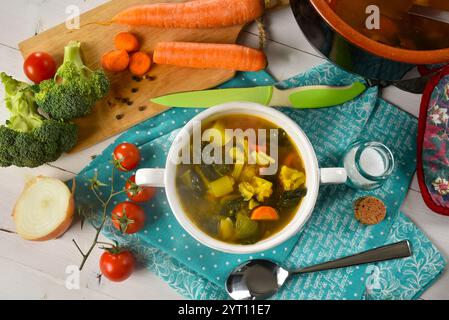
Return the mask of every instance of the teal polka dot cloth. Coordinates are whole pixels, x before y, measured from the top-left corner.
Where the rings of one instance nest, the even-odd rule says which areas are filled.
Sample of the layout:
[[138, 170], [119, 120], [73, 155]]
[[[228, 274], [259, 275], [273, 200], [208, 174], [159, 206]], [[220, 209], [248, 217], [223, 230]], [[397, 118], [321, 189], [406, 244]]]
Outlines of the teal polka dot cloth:
[[[321, 188], [316, 208], [310, 220], [300, 233], [278, 247], [262, 253], [251, 255], [234, 255], [222, 253], [203, 246], [186, 233], [177, 222], [168, 205], [164, 190], [160, 189], [154, 199], [143, 206], [147, 219], [144, 229], [136, 235], [122, 235], [108, 222], [103, 230], [106, 236], [132, 249], [143, 265], [162, 278], [185, 297], [193, 299], [228, 299], [224, 289], [225, 280], [230, 271], [245, 260], [259, 258], [271, 259], [292, 268], [310, 265], [352, 254], [403, 239], [410, 239], [414, 248], [413, 258], [377, 264], [324, 272], [294, 278], [272, 299], [409, 299], [418, 297], [422, 292], [444, 269], [446, 262], [439, 252], [418, 228], [399, 211], [415, 170], [415, 144], [417, 125], [416, 119], [378, 98], [377, 88], [370, 88], [356, 100], [337, 107], [327, 109], [303, 110], [281, 108], [279, 109], [299, 124], [309, 137], [316, 150], [321, 168], [338, 166], [346, 148], [352, 141], [361, 138], [383, 142], [394, 151], [398, 165], [392, 177], [381, 189], [368, 193], [384, 200], [388, 207], [388, 214], [386, 220], [375, 226], [365, 227], [355, 220], [352, 207], [354, 200], [367, 194], [344, 186], [326, 186]], [[82, 171], [77, 178], [77, 202], [79, 206], [91, 208], [98, 218], [101, 211], [95, 198], [89, 188], [89, 180], [97, 175], [99, 180], [108, 185], [111, 181], [111, 154], [116, 145], [122, 142], [130, 142], [138, 145], [142, 155], [141, 167], [163, 168], [172, 142], [182, 126], [202, 110], [201, 109], [171, 109], [128, 130]], [[348, 85], [359, 79], [329, 64], [325, 64], [276, 85], [283, 88], [320, 84], [337, 85]], [[221, 87], [246, 87], [260, 85], [275, 84], [274, 80], [265, 72], [252, 73], [241, 73]], [[123, 188], [125, 180], [135, 172], [126, 173], [117, 172], [114, 181], [116, 190]], [[108, 211], [116, 204], [127, 199], [124, 195], [115, 197]], [[100, 187], [101, 197], [107, 197], [110, 186]]]

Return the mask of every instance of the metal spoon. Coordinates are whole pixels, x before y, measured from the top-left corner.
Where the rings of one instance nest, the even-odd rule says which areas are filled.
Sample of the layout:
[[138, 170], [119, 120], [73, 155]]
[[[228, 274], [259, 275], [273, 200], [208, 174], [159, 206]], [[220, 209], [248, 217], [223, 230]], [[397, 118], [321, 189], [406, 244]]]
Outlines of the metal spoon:
[[411, 247], [409, 241], [402, 241], [397, 243], [381, 247], [351, 256], [320, 264], [291, 271], [284, 269], [274, 262], [267, 260], [252, 260], [245, 263], [235, 269], [229, 276], [226, 283], [226, 289], [231, 298], [235, 300], [259, 300], [266, 299], [274, 295], [284, 284], [290, 276], [341, 268], [377, 262], [410, 257], [412, 253]]
[[442, 10], [424, 6], [417, 5], [413, 5], [409, 10], [408, 12], [409, 14], [441, 22], [449, 24], [449, 12], [447, 11]]

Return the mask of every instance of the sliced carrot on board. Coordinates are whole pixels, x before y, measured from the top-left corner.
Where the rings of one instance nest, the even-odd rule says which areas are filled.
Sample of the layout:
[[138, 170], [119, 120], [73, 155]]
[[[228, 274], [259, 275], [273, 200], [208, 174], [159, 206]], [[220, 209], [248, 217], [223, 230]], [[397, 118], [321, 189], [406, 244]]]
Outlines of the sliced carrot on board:
[[152, 64], [151, 57], [147, 54], [143, 52], [137, 52], [133, 54], [132, 54], [130, 58], [129, 68], [131, 73], [136, 76], [142, 76], [146, 74], [150, 69]]
[[265, 68], [267, 64], [267, 60], [265, 55], [262, 51], [240, 45], [230, 44], [217, 44], [203, 43], [181, 42], [162, 42], [157, 44], [153, 57], [155, 63], [160, 64], [176, 65], [177, 66], [204, 69], [208, 68], [219, 69], [223, 69], [237, 71], [259, 71]]
[[112, 72], [120, 72], [124, 71], [128, 68], [130, 57], [129, 59], [129, 54], [124, 50], [113, 50], [103, 55], [101, 63], [102, 63], [102, 67], [106, 70]]
[[121, 32], [116, 35], [114, 41], [116, 49], [120, 50], [124, 50], [128, 52], [134, 52], [139, 50], [140, 48], [140, 44], [138, 38], [133, 34], [129, 32]]
[[256, 208], [255, 208], [252, 213], [251, 215], [251, 219], [257, 221], [274, 221], [279, 219], [279, 216], [277, 210], [272, 207], [268, 206], [260, 206]]

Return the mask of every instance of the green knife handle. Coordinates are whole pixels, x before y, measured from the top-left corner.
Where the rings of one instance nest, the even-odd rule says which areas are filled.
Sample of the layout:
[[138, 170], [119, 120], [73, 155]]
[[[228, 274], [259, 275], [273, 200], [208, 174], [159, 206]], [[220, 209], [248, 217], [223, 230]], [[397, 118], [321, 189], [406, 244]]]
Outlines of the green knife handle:
[[343, 87], [319, 86], [312, 86], [300, 88], [290, 94], [288, 99], [293, 107], [302, 109], [319, 108], [325, 108], [339, 105], [352, 100], [356, 98], [366, 90], [366, 86], [360, 82], [356, 82], [351, 85]]

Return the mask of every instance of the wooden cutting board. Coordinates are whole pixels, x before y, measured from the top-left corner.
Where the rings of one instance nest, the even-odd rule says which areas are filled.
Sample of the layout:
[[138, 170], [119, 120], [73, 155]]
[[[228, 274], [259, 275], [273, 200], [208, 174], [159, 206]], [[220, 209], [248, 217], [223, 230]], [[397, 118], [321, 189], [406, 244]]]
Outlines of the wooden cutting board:
[[[159, 65], [154, 65], [149, 74], [155, 79], [138, 82], [134, 81], [130, 73], [109, 74], [113, 86], [110, 95], [96, 105], [92, 114], [76, 121], [80, 128], [79, 142], [73, 151], [79, 151], [100, 142], [166, 110], [166, 108], [149, 102], [151, 98], [171, 93], [194, 90], [201, 90], [214, 87], [232, 78], [235, 73], [231, 71], [221, 70], [201, 70]], [[243, 26], [239, 26], [224, 28], [198, 30], [174, 29], [162, 29], [143, 27], [130, 27], [119, 25], [104, 26], [98, 25], [90, 25], [82, 27], [78, 30], [69, 30], [62, 24], [18, 44], [24, 58], [34, 51], [43, 51], [47, 52], [57, 59], [58, 63], [62, 62], [64, 46], [72, 40], [81, 41], [84, 60], [88, 67], [94, 69], [100, 68], [100, 59], [105, 52], [114, 49], [113, 38], [115, 34], [121, 31], [132, 31], [140, 38], [143, 50], [151, 53], [159, 41], [184, 41], [222, 43], [235, 43]], [[157, 0], [114, 0], [81, 15], [81, 26], [92, 22], [109, 21], [115, 14], [128, 7], [136, 4], [162, 2]], [[127, 98], [131, 101], [132, 105], [118, 101], [117, 98]], [[179, 0], [164, 0], [164, 2], [184, 2]], [[136, 88], [138, 92], [132, 93]]]
[[[159, 65], [154, 65], [149, 73], [155, 80], [143, 80], [139, 82], [134, 81], [130, 73], [109, 74], [112, 85], [112, 89], [110, 95], [96, 105], [92, 113], [86, 117], [75, 121], [80, 127], [79, 142], [72, 152], [80, 151], [124, 131], [141, 122], [164, 111], [165, 107], [151, 103], [149, 99], [171, 93], [212, 88], [232, 78], [236, 72], [221, 70], [202, 70]], [[92, 69], [100, 68], [100, 59], [105, 52], [114, 49], [113, 39], [115, 34], [121, 31], [130, 31], [134, 33], [140, 38], [143, 50], [151, 53], [159, 41], [187, 41], [211, 43], [235, 43], [243, 26], [237, 26], [225, 28], [196, 30], [192, 29], [163, 29], [144, 27], [129, 27], [120, 25], [102, 26], [88, 23], [108, 21], [120, 11], [130, 6], [145, 3], [170, 2], [183, 2], [187, 0], [113, 0], [107, 3], [81, 15], [80, 20], [82, 28], [78, 30], [68, 30], [64, 23], [18, 44], [24, 58], [34, 51], [44, 51], [50, 53], [59, 63], [63, 62], [63, 47], [72, 40], [82, 41], [83, 56], [87, 66]], [[273, 0], [273, 9], [288, 5], [289, 0]], [[129, 100], [131, 104], [119, 102], [118, 98]]]

